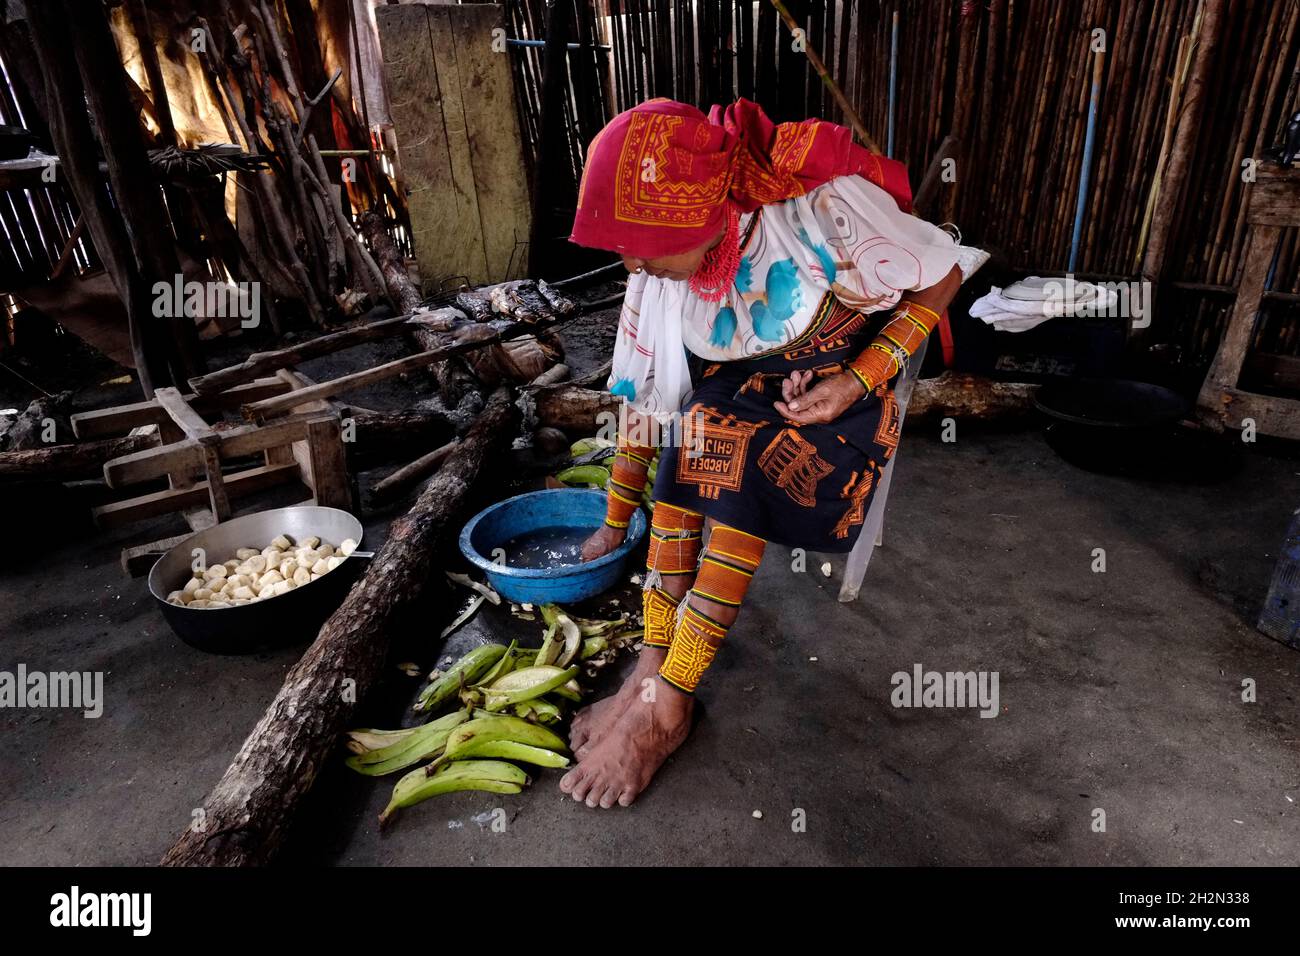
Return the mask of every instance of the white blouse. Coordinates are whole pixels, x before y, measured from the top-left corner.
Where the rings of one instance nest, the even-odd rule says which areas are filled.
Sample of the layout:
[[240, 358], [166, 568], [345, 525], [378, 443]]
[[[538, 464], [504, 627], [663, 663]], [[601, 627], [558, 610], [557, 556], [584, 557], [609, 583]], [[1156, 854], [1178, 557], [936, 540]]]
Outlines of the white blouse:
[[[827, 290], [848, 307], [867, 313], [893, 308], [905, 292], [927, 288], [944, 278], [959, 261], [963, 249], [948, 232], [901, 210], [886, 191], [857, 175], [839, 177], [800, 197], [764, 207], [741, 217], [742, 256], [735, 282], [721, 302], [706, 302], [692, 293], [687, 281], [656, 278], [644, 272], [630, 275], [620, 320], [609, 386], [612, 393], [624, 396], [635, 411], [664, 420], [682, 407], [691, 389], [685, 351], [715, 362], [733, 361], [778, 351], [806, 330]], [[759, 220], [745, 240], [754, 216]]]

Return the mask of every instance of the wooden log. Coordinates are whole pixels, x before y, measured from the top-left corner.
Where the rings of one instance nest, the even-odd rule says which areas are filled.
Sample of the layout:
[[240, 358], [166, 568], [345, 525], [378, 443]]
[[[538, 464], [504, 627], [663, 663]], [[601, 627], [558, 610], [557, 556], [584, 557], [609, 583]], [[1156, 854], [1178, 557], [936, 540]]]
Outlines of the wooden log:
[[907, 417], [909, 422], [919, 417], [948, 417], [985, 420], [1024, 414], [1032, 409], [1036, 385], [995, 381], [979, 376], [948, 371], [935, 378], [917, 380], [907, 408]]
[[421, 305], [421, 296], [411, 281], [403, 258], [396, 248], [387, 230], [384, 220], [376, 212], [368, 211], [359, 217], [359, 231], [369, 246], [380, 269], [385, 285], [396, 308], [402, 312], [414, 312]]
[[[48, 439], [52, 437], [61, 443], [67, 440], [70, 423], [67, 412], [72, 396], [72, 391], [66, 391], [53, 395], [47, 395], [33, 400], [0, 435], [0, 451], [18, 451], [39, 449], [48, 445]], [[54, 425], [52, 436], [49, 430], [50, 422]], [[74, 427], [72, 434], [77, 434]]]
[[57, 481], [100, 478], [105, 462], [118, 457], [156, 447], [162, 442], [156, 427], [137, 435], [71, 444], [60, 444], [18, 451], [0, 452], [0, 478], [18, 477]]
[[473, 324], [467, 333], [473, 329], [478, 331], [459, 341], [395, 360], [387, 363], [288, 393], [243, 406], [243, 415], [250, 420], [260, 420], [284, 413], [296, 406], [315, 399], [327, 398], [402, 374], [426, 368], [441, 360], [476, 349], [533, 334], [568, 317], [553, 317], [532, 323], [518, 322], [496, 332], [486, 325]]
[[406, 410], [402, 411], [369, 411], [352, 416], [355, 427], [355, 433], [352, 452], [361, 459], [368, 461], [394, 457], [403, 452], [410, 454], [412, 450], [443, 442], [455, 432], [454, 422], [445, 413], [433, 411]]
[[393, 522], [386, 542], [341, 606], [322, 627], [314, 643], [287, 676], [277, 696], [243, 744], [225, 774], [203, 801], [202, 827], [193, 824], [183, 832], [161, 860], [167, 866], [247, 866], [264, 864], [275, 856], [295, 814], [326, 761], [337, 757], [338, 739], [380, 677], [389, 644], [390, 623], [409, 610], [429, 580], [434, 544], [455, 518], [485, 459], [508, 439], [516, 415], [510, 391], [502, 388], [492, 395], [475, 425], [406, 515]]
[[375, 484], [371, 490], [372, 498], [378, 502], [389, 500], [436, 470], [459, 445], [459, 441], [452, 441], [416, 459]]
[[411, 315], [401, 316], [364, 324], [324, 335], [274, 351], [252, 353], [241, 363], [190, 379], [189, 385], [197, 395], [211, 395], [288, 367], [359, 344], [398, 334], [411, 327]]
[[528, 383], [531, 388], [543, 387], [564, 382], [570, 375], [570, 367], [560, 362], [537, 376]]
[[561, 384], [534, 389], [532, 393], [536, 404], [537, 419], [541, 425], [557, 428], [567, 432], [586, 435], [595, 431], [607, 423], [616, 423], [622, 403], [622, 398], [603, 391], [598, 391], [570, 384]]

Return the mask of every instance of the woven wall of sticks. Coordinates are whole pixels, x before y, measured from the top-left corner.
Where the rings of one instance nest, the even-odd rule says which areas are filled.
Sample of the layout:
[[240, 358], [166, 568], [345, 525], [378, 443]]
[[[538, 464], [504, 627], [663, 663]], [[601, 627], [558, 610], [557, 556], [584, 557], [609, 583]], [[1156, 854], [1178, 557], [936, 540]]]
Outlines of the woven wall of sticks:
[[[1095, 149], [1077, 269], [1081, 274], [1132, 278], [1154, 263], [1178, 307], [1156, 321], [1156, 337], [1183, 348], [1192, 363], [1207, 361], [1216, 345], [1245, 242], [1243, 162], [1279, 140], [1287, 118], [1300, 107], [1300, 0], [979, 0], [789, 0], [785, 5], [878, 144], [888, 142], [892, 20], [898, 15], [893, 155], [910, 165], [914, 188], [947, 135], [962, 140], [955, 182], [941, 186], [938, 210], [963, 228], [967, 239], [1000, 251], [1011, 267], [1027, 272], [1061, 272], [1068, 263], [1098, 37], [1104, 45]], [[846, 123], [844, 114], [769, 0], [574, 0], [565, 123], [568, 187], [569, 215], [585, 145], [611, 115], [651, 96], [666, 96], [704, 107], [743, 96], [759, 102], [778, 121], [818, 116]], [[514, 59], [525, 140], [537, 149], [542, 49], [516, 46]], [[1258, 330], [1260, 343], [1289, 355], [1300, 349], [1296, 305], [1282, 299]], [[506, 0], [512, 37], [545, 38], [546, 0]], [[1275, 270], [1274, 292], [1300, 295], [1300, 237], [1285, 238]], [[1157, 171], [1179, 200], [1162, 213]], [[1180, 119], [1194, 124], [1182, 155], [1177, 150]]]

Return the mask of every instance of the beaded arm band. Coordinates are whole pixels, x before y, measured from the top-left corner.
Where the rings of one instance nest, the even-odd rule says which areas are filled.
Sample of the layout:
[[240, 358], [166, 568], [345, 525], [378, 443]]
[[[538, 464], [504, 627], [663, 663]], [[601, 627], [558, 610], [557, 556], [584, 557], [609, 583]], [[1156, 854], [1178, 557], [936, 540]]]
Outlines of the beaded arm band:
[[635, 445], [620, 435], [607, 489], [607, 511], [605, 525], [619, 529], [627, 529], [633, 513], [641, 503], [641, 497], [646, 484], [648, 468], [655, 454], [654, 447]]
[[913, 302], [903, 302], [896, 308], [890, 321], [864, 351], [849, 363], [847, 368], [864, 387], [866, 396], [871, 395], [877, 385], [887, 381], [900, 371], [940, 320], [940, 315], [933, 310]]

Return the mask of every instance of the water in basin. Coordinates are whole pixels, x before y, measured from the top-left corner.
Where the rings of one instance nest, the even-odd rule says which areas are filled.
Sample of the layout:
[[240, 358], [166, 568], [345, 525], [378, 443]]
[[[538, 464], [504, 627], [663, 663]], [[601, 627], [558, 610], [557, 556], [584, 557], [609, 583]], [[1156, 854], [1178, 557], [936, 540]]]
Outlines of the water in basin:
[[535, 569], [552, 568], [582, 564], [581, 547], [595, 529], [558, 526], [533, 529], [510, 539], [502, 545], [505, 564], [510, 567]]

